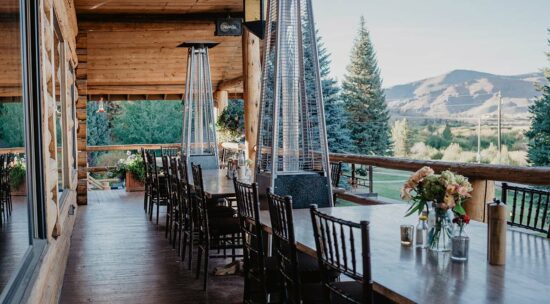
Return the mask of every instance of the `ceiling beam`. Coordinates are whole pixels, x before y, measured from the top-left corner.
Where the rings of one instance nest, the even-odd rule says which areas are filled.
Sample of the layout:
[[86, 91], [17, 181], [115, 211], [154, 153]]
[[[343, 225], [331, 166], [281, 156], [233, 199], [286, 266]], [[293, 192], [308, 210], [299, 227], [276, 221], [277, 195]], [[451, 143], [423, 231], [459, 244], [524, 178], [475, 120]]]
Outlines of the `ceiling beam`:
[[228, 17], [229, 15], [233, 18], [243, 18], [244, 14], [241, 12], [234, 12], [229, 14], [226, 12], [222, 12], [218, 13], [200, 13], [178, 14], [130, 14], [126, 13], [114, 14], [96, 14], [82, 13], [77, 15], [78, 22], [110, 22], [133, 23], [146, 23], [169, 22], [194, 21], [214, 21], [214, 20]]
[[241, 88], [242, 90], [243, 85], [243, 81], [244, 77], [242, 75], [235, 78], [227, 80], [223, 80], [218, 83], [217, 88], [218, 91], [226, 91], [235, 88]]

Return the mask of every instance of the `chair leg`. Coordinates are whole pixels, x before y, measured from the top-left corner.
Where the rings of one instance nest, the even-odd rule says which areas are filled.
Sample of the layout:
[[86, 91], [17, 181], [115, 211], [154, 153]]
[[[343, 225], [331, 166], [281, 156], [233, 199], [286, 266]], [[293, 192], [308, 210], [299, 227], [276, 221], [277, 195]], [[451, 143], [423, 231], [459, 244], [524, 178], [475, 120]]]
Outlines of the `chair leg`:
[[204, 272], [203, 285], [203, 290], [206, 291], [207, 289], [208, 271], [209, 253], [209, 251], [207, 247], [205, 250]]
[[157, 195], [157, 208], [156, 212], [157, 210], [156, 214], [157, 212], [156, 217], [156, 223], [157, 227], [159, 223], [160, 205], [160, 199]]
[[187, 242], [187, 233], [184, 231], [182, 235], [182, 239], [183, 238], [181, 242], [182, 242], [181, 255], [181, 259], [182, 263], [184, 261], [186, 256]]
[[197, 256], [196, 276], [196, 279], [198, 279], [200, 275], [201, 267], [201, 258], [202, 260], [203, 251], [202, 246], [199, 246]]
[[192, 255], [194, 242], [193, 229], [194, 228], [192, 224], [191, 226], [189, 236], [189, 249], [188, 254], [189, 258], [188, 263], [188, 269], [191, 270], [192, 266]]
[[170, 204], [171, 203], [167, 201], [166, 206], [167, 207], [165, 228], [165, 238], [169, 240], [169, 233], [171, 237], [171, 229], [172, 229], [171, 225], [172, 209]]

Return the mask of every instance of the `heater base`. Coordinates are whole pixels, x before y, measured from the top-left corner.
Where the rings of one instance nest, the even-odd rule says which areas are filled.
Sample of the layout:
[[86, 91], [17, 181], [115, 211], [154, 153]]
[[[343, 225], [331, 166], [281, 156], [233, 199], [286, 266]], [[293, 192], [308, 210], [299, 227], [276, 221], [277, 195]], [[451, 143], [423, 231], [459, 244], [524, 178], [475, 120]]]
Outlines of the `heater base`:
[[[274, 185], [274, 193], [278, 195], [288, 195], [292, 196], [294, 210], [295, 209], [309, 208], [310, 204], [317, 204], [320, 208], [325, 207], [330, 207], [331, 191], [331, 186], [330, 179], [317, 173], [303, 172], [305, 173], [298, 173], [279, 175], [276, 177]], [[265, 198], [266, 192], [271, 183], [271, 173], [258, 173], [256, 178], [258, 185], [262, 203], [260, 207], [264, 210], [268, 209], [267, 202]]]

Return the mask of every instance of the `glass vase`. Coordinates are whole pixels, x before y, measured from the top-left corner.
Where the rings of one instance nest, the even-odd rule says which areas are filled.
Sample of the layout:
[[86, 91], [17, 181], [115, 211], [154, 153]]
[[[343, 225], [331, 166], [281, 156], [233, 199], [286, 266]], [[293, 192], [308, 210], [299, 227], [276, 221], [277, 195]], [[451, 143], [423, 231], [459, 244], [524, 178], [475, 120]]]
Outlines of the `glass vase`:
[[467, 261], [468, 259], [469, 247], [469, 243], [470, 239], [466, 234], [463, 227], [458, 227], [454, 230], [458, 232], [452, 237], [452, 244], [451, 259], [455, 261]]
[[439, 208], [435, 208], [432, 212], [435, 212], [435, 221], [434, 225], [430, 228], [429, 235], [429, 249], [433, 251], [440, 252], [446, 252], [451, 250], [451, 243], [452, 233], [453, 229], [449, 210], [444, 210]]

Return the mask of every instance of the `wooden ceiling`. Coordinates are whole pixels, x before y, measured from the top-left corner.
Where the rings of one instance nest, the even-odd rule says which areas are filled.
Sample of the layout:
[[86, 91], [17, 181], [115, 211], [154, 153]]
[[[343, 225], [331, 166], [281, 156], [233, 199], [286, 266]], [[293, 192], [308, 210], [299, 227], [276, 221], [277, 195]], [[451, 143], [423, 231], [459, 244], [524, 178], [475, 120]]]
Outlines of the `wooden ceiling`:
[[[229, 11], [234, 16], [242, 15], [243, 0], [75, 0], [80, 35], [86, 35], [85, 43], [87, 50], [86, 67], [88, 96], [123, 96], [127, 95], [142, 96], [183, 95], [185, 84], [187, 60], [187, 50], [176, 47], [183, 42], [201, 40], [220, 42], [218, 46], [210, 50], [210, 57], [212, 81], [214, 90], [219, 83], [242, 76], [242, 37], [220, 37], [214, 35], [216, 18], [225, 17]], [[242, 92], [242, 86], [230, 92]]]
[[83, 23], [80, 27], [87, 30], [87, 86], [89, 95], [127, 95], [180, 94], [184, 92], [187, 62], [187, 49], [177, 48], [179, 44], [185, 41], [204, 40], [219, 42], [219, 45], [210, 50], [211, 75], [214, 89], [221, 81], [233, 79], [242, 75], [242, 46], [241, 37], [220, 37], [214, 36], [215, 27], [213, 22], [206, 21], [134, 23]]
[[78, 14], [87, 14], [91, 13], [98, 14], [106, 14], [120, 13], [131, 14], [135, 13], [146, 14], [158, 14], [162, 13], [169, 14], [195, 14], [206, 13], [239, 12], [243, 11], [243, 0], [74, 0], [76, 8]]

